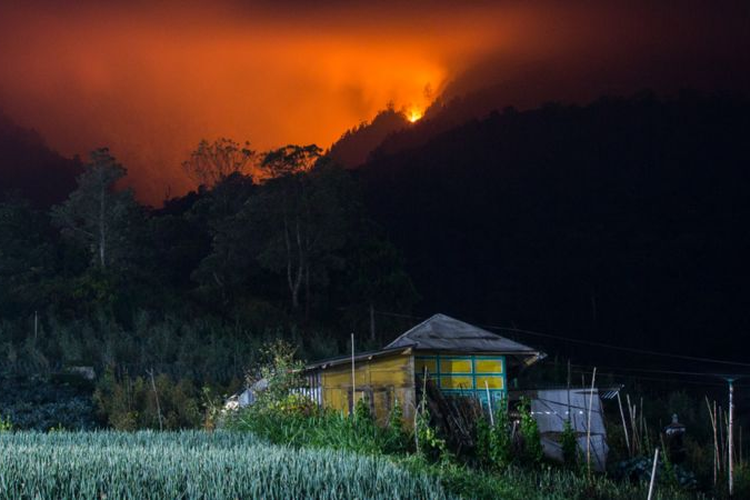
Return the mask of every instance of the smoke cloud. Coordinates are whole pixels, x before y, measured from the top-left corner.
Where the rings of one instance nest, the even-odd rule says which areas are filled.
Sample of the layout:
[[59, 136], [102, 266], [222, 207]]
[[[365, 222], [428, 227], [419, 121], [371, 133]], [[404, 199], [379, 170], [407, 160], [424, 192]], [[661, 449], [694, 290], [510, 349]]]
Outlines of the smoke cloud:
[[194, 187], [179, 166], [201, 138], [229, 137], [262, 150], [290, 143], [315, 143], [326, 148], [348, 128], [370, 118], [390, 101], [398, 108], [425, 109], [440, 91], [456, 94], [507, 79], [524, 82], [507, 104], [532, 104], [555, 98], [588, 99], [603, 91], [629, 91], [645, 86], [701, 86], [711, 88], [747, 88], [747, 43], [748, 8], [742, 3], [680, 2], [680, 9], [664, 7], [661, 2], [451, 2], [443, 0], [430, 2], [229, 2], [184, 2], [153, 5], [157, 2], [80, 2], [74, 7], [39, 1], [0, 6], [0, 107], [22, 125], [37, 128], [53, 147], [66, 155], [81, 154], [106, 144], [129, 170], [129, 179], [142, 200], [158, 205], [167, 192], [174, 196]]

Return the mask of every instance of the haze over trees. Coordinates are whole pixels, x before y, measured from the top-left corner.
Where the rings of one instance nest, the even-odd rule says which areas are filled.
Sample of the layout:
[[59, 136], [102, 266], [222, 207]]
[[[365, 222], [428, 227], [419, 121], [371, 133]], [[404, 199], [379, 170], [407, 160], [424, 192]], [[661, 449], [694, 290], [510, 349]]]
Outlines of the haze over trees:
[[242, 145], [228, 138], [220, 138], [211, 143], [205, 140], [200, 141], [197, 148], [192, 152], [189, 159], [182, 163], [183, 169], [190, 178], [204, 186], [211, 187], [233, 174], [249, 174], [257, 153], [249, 148], [250, 144], [248, 140]]

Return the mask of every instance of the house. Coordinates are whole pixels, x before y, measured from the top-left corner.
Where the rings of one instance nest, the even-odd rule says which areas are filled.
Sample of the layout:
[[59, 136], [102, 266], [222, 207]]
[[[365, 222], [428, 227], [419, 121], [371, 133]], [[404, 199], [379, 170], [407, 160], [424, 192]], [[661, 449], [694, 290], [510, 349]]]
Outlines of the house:
[[418, 384], [423, 374], [434, 381], [441, 392], [451, 395], [475, 396], [486, 404], [488, 397], [494, 402], [506, 398], [510, 380], [523, 368], [533, 364], [546, 356], [538, 350], [442, 314], [436, 314], [407, 331], [380, 350], [319, 361], [307, 366], [305, 372], [310, 397], [322, 406], [350, 414], [357, 400], [366, 398], [376, 419], [381, 423], [386, 421], [397, 400], [403, 411], [405, 423], [412, 423], [417, 401]]

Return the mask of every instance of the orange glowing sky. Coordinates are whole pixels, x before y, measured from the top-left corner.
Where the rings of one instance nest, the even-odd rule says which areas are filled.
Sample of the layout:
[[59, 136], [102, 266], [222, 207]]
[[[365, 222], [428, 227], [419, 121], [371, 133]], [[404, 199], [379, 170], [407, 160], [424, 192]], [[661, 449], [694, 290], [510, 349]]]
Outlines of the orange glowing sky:
[[[178, 195], [193, 186], [178, 166], [200, 139], [224, 136], [251, 143], [259, 151], [288, 143], [315, 143], [326, 148], [350, 127], [370, 118], [390, 101], [416, 119], [449, 80], [489, 55], [514, 67], [529, 62], [595, 57], [598, 62], [614, 56], [623, 64], [652, 51], [665, 57], [687, 45], [700, 51], [701, 37], [695, 37], [692, 17], [674, 20], [656, 10], [646, 14], [596, 8], [597, 2], [566, 3], [544, 2], [531, 7], [525, 2], [450, 2], [446, 0], [405, 2], [228, 2], [161, 2], [104, 2], [82, 1], [73, 6], [34, 0], [0, 7], [0, 108], [23, 126], [37, 128], [54, 148], [67, 155], [85, 153], [106, 144], [128, 169], [141, 199], [157, 204], [168, 191]], [[677, 39], [656, 35], [663, 25], [678, 35]], [[552, 83], [534, 82], [530, 91]]]

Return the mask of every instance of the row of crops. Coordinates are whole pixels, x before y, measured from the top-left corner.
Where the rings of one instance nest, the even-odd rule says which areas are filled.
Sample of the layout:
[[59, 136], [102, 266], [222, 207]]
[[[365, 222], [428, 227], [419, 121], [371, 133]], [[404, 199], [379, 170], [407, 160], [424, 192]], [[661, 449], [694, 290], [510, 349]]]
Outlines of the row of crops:
[[448, 497], [438, 482], [427, 476], [404, 471], [385, 459], [329, 450], [304, 450], [266, 444], [247, 433], [189, 431], [174, 433], [141, 432], [137, 433], [107, 432], [41, 434], [30, 432], [0, 433], [0, 499], [236, 499], [299, 499], [410, 498], [439, 499]]

